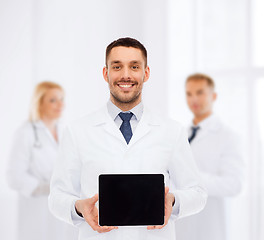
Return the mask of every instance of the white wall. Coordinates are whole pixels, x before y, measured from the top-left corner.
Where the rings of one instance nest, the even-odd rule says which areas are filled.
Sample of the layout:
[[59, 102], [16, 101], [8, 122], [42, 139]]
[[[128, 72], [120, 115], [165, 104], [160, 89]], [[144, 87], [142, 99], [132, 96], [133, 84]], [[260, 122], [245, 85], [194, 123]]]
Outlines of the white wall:
[[5, 170], [9, 146], [14, 130], [27, 117], [28, 105], [33, 83], [32, 78], [32, 58], [31, 54], [32, 48], [32, 32], [31, 25], [32, 21], [31, 14], [32, 8], [30, 0], [21, 1], [17, 0], [0, 1], [0, 31], [1, 35], [0, 40], [0, 110], [1, 114], [0, 119], [0, 179], [1, 186], [0, 191], [0, 210], [1, 214], [0, 221], [0, 235], [1, 239], [15, 239], [16, 233], [15, 229], [16, 223], [16, 194], [9, 189], [5, 181]]
[[149, 52], [149, 62], [151, 69], [151, 80], [145, 86], [147, 103], [157, 108], [162, 112], [167, 101], [164, 96], [160, 101], [155, 97], [155, 93], [165, 96], [167, 89], [165, 80], [161, 86], [159, 82], [166, 78], [166, 45], [167, 37], [165, 25], [166, 21], [166, 1], [147, 1], [135, 0], [132, 5], [130, 1], [115, 0], [113, 1], [97, 1], [97, 2], [82, 0], [77, 1], [45, 0], [39, 0], [34, 3], [33, 22], [33, 55], [34, 63], [33, 70], [34, 74], [33, 77], [36, 82], [46, 79], [52, 79], [61, 83], [67, 89], [67, 106], [66, 115], [70, 119], [96, 109], [107, 101], [109, 97], [107, 86], [102, 77], [102, 69], [104, 65], [104, 59], [105, 49], [108, 44], [119, 37], [130, 36], [138, 39], [145, 44]]

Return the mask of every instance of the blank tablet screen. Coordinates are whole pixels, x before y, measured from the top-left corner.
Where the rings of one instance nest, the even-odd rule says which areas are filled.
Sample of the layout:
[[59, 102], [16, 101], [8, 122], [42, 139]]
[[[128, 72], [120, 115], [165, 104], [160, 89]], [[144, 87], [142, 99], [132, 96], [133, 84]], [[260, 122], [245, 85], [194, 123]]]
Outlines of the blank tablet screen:
[[164, 225], [164, 178], [163, 174], [117, 174], [111, 175], [103, 174], [99, 176], [99, 226], [117, 226], [156, 225]]

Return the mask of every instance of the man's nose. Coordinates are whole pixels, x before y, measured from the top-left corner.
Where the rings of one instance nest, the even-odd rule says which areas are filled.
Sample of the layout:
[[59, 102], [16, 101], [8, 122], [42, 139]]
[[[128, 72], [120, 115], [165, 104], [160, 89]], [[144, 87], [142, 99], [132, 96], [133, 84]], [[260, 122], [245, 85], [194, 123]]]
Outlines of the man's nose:
[[197, 100], [197, 98], [193, 95], [189, 96], [188, 97], [188, 101], [191, 103], [195, 103]]
[[58, 100], [57, 104], [59, 108], [60, 106], [62, 108], [64, 105], [64, 101], [62, 100]]
[[124, 67], [122, 73], [122, 79], [127, 80], [131, 79], [131, 77], [130, 68], [128, 67]]

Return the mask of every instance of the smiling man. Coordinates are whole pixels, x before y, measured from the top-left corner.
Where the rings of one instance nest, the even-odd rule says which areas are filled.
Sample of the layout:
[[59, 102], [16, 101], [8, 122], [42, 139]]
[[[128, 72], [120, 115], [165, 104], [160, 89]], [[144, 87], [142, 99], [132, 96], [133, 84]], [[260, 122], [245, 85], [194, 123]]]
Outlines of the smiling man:
[[[107, 240], [144, 239], [157, 240], [162, 239], [175, 240], [173, 218], [179, 218], [197, 213], [204, 207], [207, 195], [200, 183], [197, 168], [194, 162], [184, 129], [176, 122], [158, 115], [146, 109], [141, 101], [143, 85], [149, 78], [150, 70], [147, 64], [147, 52], [144, 46], [137, 40], [130, 38], [121, 38], [111, 43], [106, 50], [106, 65], [103, 69], [103, 76], [109, 86], [110, 94], [110, 99], [104, 108], [97, 111], [72, 123], [66, 130], [61, 144], [60, 153], [53, 175], [49, 200], [50, 210], [59, 218], [69, 223], [79, 227], [80, 240], [92, 240], [103, 239]], [[164, 226], [126, 227], [99, 226], [97, 205], [98, 197], [98, 175], [103, 174], [127, 174], [156, 173], [163, 174], [165, 178], [165, 187]]]
[[110, 98], [113, 104], [119, 108], [125, 111], [130, 110], [141, 102], [141, 98], [143, 85], [149, 78], [150, 70], [147, 64], [147, 51], [143, 48], [135, 48], [123, 46], [116, 47], [112, 48], [115, 42], [108, 46], [106, 53], [106, 65], [103, 70], [104, 79], [108, 82], [110, 91]]

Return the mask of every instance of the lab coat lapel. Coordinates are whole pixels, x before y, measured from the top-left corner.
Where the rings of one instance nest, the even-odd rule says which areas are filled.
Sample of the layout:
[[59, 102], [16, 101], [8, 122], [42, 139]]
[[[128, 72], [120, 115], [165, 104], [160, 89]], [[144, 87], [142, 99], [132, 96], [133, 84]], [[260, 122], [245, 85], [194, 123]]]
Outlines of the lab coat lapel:
[[121, 132], [116, 125], [113, 120], [111, 121], [107, 121], [103, 126], [104, 130], [108, 133], [120, 140], [124, 142], [125, 143], [126, 143], [124, 138]]
[[209, 132], [216, 132], [218, 131], [220, 126], [219, 123], [217, 116], [213, 115], [208, 119], [207, 118], [207, 122], [205, 122], [204, 127], [203, 125], [201, 131], [198, 131], [198, 133], [194, 140], [196, 141], [200, 141], [202, 139], [206, 136], [207, 136]]
[[101, 110], [95, 119], [95, 125], [101, 125], [106, 132], [116, 138], [120, 140], [123, 144], [128, 146], [129, 148], [145, 136], [150, 132], [153, 126], [161, 125], [158, 119], [151, 115], [151, 114], [148, 110], [144, 108], [144, 111], [135, 131], [128, 145], [127, 145], [125, 140], [121, 132], [118, 128], [113, 120], [108, 113], [107, 107], [105, 107], [102, 111]]
[[204, 138], [207, 134], [208, 129], [207, 131], [207, 129], [200, 129], [202, 130], [198, 130], [196, 137], [192, 140], [195, 141], [199, 141]]
[[144, 109], [141, 120], [140, 120], [134, 133], [128, 145], [128, 147], [130, 147], [136, 143], [150, 132], [153, 126], [158, 125], [160, 125], [158, 121], [155, 120], [158, 120], [152, 117], [151, 114], [147, 109]]
[[52, 135], [52, 134], [49, 129], [45, 126], [44, 121], [43, 123], [41, 120], [37, 121], [34, 123], [36, 127], [38, 132], [37, 134], [40, 134], [40, 132], [38, 131], [43, 130], [52, 144], [56, 147], [58, 147], [58, 143]]
[[104, 108], [104, 109], [100, 111], [95, 120], [96, 125], [101, 125], [106, 132], [114, 137], [118, 139], [126, 144], [125, 140], [121, 132], [118, 128], [114, 121], [111, 118], [108, 112], [107, 107]]

